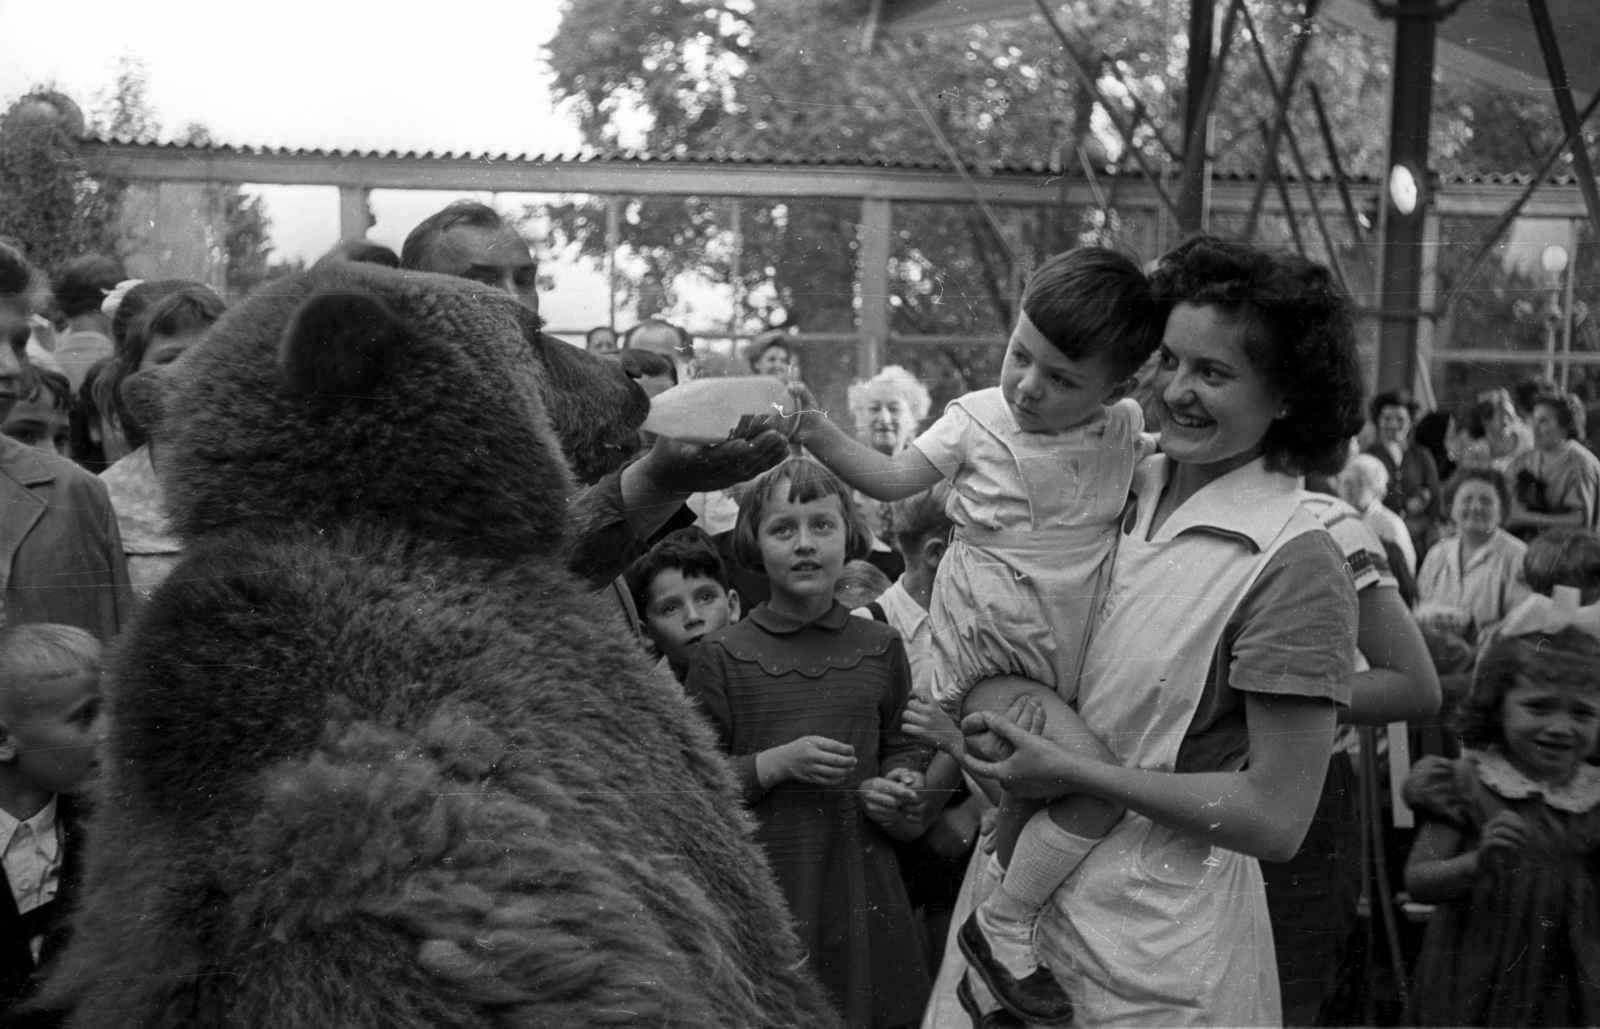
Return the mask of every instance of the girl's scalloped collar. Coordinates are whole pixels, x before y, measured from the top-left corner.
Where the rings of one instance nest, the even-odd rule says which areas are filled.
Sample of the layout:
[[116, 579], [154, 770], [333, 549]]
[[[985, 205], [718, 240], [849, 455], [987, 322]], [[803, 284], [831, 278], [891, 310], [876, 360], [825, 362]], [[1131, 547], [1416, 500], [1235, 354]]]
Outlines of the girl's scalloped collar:
[[1538, 782], [1517, 769], [1504, 754], [1497, 751], [1468, 751], [1467, 755], [1473, 762], [1479, 779], [1490, 789], [1505, 799], [1517, 800], [1539, 795], [1549, 807], [1576, 814], [1585, 813], [1600, 804], [1600, 768], [1585, 762], [1568, 782], [1553, 786]]

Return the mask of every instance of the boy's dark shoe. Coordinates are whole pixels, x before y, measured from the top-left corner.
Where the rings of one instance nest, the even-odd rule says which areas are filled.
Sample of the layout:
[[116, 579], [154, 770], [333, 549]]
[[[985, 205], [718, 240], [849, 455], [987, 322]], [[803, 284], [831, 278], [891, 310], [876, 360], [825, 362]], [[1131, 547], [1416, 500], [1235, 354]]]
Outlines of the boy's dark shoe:
[[997, 1008], [991, 1011], [985, 1012], [980, 1008], [972, 989], [968, 975], [963, 974], [958, 983], [956, 990], [957, 999], [971, 1020], [974, 1029], [1026, 1029], [1025, 1024], [1003, 1008]]
[[962, 952], [992, 994], [1009, 1013], [1026, 1023], [1053, 1025], [1070, 1023], [1074, 1013], [1074, 1006], [1049, 971], [1042, 966], [1024, 979], [1018, 980], [994, 958], [974, 913], [963, 925], [958, 934], [958, 943]]

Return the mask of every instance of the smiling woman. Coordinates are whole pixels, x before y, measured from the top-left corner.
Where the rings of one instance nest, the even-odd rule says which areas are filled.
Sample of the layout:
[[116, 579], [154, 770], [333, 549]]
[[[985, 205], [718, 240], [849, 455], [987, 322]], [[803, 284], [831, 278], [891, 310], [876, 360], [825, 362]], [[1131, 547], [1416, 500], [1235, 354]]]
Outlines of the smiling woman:
[[1165, 256], [1152, 279], [1157, 296], [1171, 303], [1155, 386], [1164, 453], [1142, 463], [1079, 686], [1079, 715], [1116, 757], [1104, 764], [1020, 729], [1002, 714], [986, 709], [967, 717], [968, 732], [990, 728], [1016, 749], [999, 763], [968, 759], [968, 768], [1023, 796], [1090, 795], [1130, 810], [1057, 892], [1036, 929], [1040, 956], [1077, 1008], [1075, 1024], [1282, 1024], [1278, 977], [1259, 859], [1284, 860], [1297, 852], [1318, 800], [1332, 745], [1336, 706], [1348, 702], [1357, 607], [1354, 587], [1337, 546], [1300, 503], [1298, 474], [1337, 470], [1347, 441], [1360, 427], [1360, 388], [1348, 307], [1325, 268], [1248, 246], [1201, 237]]

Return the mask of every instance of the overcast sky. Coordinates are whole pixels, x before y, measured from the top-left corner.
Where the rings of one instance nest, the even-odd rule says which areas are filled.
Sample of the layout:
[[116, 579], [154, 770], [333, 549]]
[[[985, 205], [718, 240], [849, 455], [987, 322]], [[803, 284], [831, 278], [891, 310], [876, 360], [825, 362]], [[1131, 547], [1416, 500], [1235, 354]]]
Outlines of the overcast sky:
[[[542, 51], [560, 23], [561, 0], [486, 0], [449, 4], [398, 0], [277, 0], [267, 6], [216, 0], [0, 0], [0, 36], [9, 44], [0, 68], [0, 101], [8, 103], [38, 83], [52, 83], [90, 110], [114, 82], [119, 57], [134, 57], [145, 65], [150, 102], [168, 138], [193, 121], [207, 125], [218, 142], [253, 146], [553, 155], [573, 152], [581, 145], [575, 122], [555, 111]], [[337, 241], [337, 199], [332, 187], [262, 187], [274, 226], [275, 256], [313, 259]], [[600, 276], [552, 259], [558, 287], [545, 303], [547, 317], [562, 327], [584, 327], [607, 320], [606, 284]], [[410, 226], [459, 194], [385, 192], [374, 194], [374, 239], [397, 248]], [[516, 211], [516, 198], [505, 197], [502, 206]]]

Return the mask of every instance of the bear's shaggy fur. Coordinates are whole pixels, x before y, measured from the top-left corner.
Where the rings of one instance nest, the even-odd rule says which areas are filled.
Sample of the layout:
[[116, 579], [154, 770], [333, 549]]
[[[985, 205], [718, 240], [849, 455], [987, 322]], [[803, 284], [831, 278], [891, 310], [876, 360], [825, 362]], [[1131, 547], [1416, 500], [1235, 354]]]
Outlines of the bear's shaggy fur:
[[188, 550], [114, 654], [109, 677], [110, 741], [74, 939], [40, 1001], [82, 1027], [338, 1027], [834, 1026], [838, 1022], [803, 965], [779, 894], [752, 841], [730, 773], [675, 683], [650, 669], [614, 609], [564, 572], [560, 557], [573, 468], [591, 480], [630, 450], [647, 405], [617, 367], [545, 337], [511, 299], [462, 281], [337, 264], [285, 281], [234, 310], [173, 369], [169, 505]]

